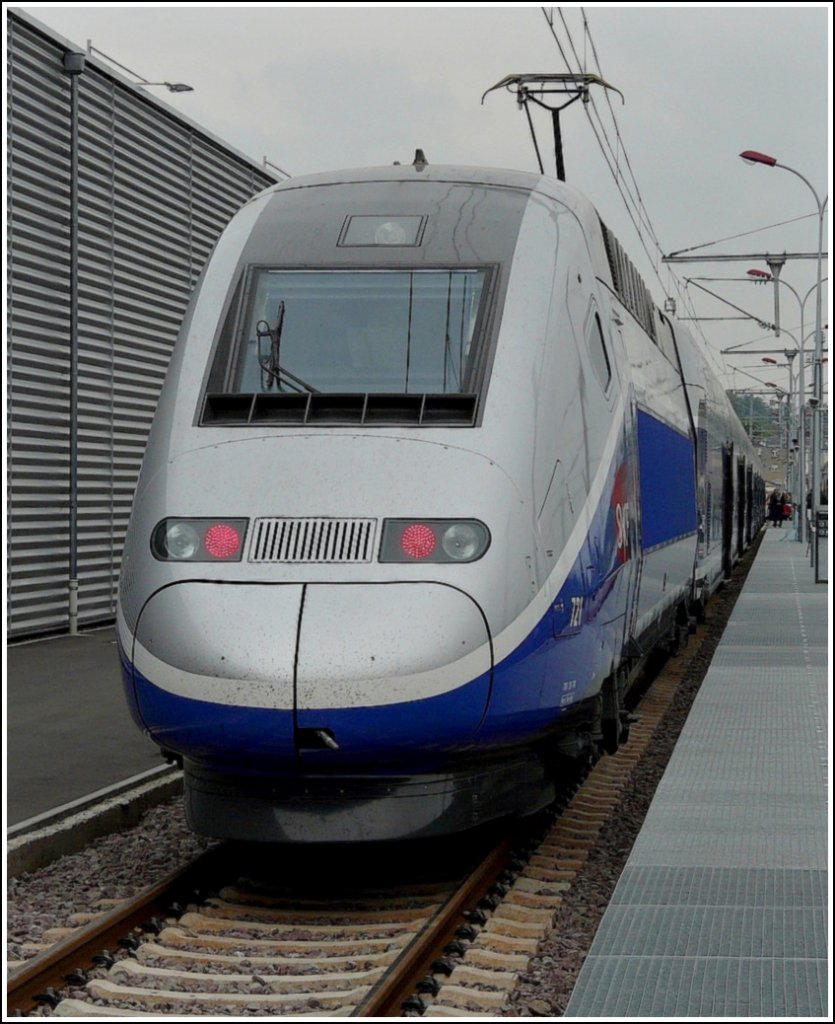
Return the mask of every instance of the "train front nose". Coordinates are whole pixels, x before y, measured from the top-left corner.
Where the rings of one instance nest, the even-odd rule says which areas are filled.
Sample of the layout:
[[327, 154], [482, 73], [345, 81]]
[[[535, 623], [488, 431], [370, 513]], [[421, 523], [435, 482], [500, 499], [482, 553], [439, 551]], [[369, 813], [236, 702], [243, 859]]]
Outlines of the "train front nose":
[[204, 763], [221, 759], [242, 764], [261, 757], [275, 765], [298, 758], [312, 770], [384, 763], [414, 752], [423, 755], [454, 750], [472, 739], [486, 711], [492, 673], [491, 643], [482, 611], [472, 599], [455, 587], [431, 582], [402, 583], [263, 585], [188, 581], [163, 588], [148, 601], [138, 621], [133, 649], [134, 686], [140, 715], [156, 742]]
[[300, 755], [314, 762], [385, 760], [411, 751], [440, 752], [467, 742], [476, 732], [487, 707], [492, 669], [490, 640], [484, 617], [474, 601], [458, 589], [437, 582], [307, 585], [298, 640], [296, 683], [296, 705]]

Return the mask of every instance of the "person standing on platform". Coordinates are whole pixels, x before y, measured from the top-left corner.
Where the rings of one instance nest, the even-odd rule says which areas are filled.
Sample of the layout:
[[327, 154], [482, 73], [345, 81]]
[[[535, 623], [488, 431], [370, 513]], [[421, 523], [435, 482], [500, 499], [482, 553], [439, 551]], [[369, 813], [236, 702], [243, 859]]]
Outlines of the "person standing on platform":
[[773, 527], [782, 527], [784, 500], [783, 492], [779, 488], [775, 488], [769, 499], [768, 508], [768, 517], [771, 522]]
[[791, 492], [785, 492], [783, 496], [783, 519], [791, 521], [793, 514], [793, 504]]

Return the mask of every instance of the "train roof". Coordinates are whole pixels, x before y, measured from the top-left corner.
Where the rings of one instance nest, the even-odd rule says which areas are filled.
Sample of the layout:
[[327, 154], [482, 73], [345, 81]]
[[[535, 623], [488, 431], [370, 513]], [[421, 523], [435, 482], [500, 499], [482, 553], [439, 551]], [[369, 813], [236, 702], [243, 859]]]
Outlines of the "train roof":
[[539, 192], [559, 201], [579, 215], [597, 215], [592, 204], [585, 195], [572, 186], [545, 175], [512, 169], [472, 166], [416, 163], [412, 164], [397, 164], [375, 167], [340, 169], [287, 179], [268, 189], [268, 193], [286, 192], [297, 189], [354, 183], [385, 182], [450, 182], [490, 187], [515, 189], [526, 192]]

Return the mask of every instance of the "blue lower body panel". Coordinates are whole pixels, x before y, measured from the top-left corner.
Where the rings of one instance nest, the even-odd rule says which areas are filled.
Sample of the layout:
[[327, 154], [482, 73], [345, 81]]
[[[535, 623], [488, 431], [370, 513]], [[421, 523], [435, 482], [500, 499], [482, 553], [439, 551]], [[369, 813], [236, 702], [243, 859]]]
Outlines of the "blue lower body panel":
[[243, 841], [298, 842], [380, 841], [441, 835], [472, 828], [500, 816], [535, 812], [553, 799], [553, 775], [535, 749], [496, 747], [484, 752], [471, 736], [472, 708], [486, 706], [491, 679], [489, 674], [446, 694], [418, 701], [373, 708], [322, 709], [322, 723], [339, 741], [339, 749], [312, 749], [303, 744], [309, 730], [298, 730], [295, 711], [237, 707], [179, 697], [158, 687], [123, 659], [124, 684], [136, 719], [159, 745], [183, 755], [186, 811], [190, 826], [200, 834]]
[[212, 764], [236, 765], [259, 774], [299, 768], [300, 764], [336, 770], [353, 765], [430, 761], [472, 744], [472, 706], [484, 707], [489, 689], [489, 675], [450, 692], [420, 701], [366, 708], [322, 709], [317, 727], [328, 730], [338, 742], [339, 749], [309, 749], [299, 745], [294, 711], [224, 705], [173, 695], [141, 676], [135, 669], [125, 672], [125, 686], [134, 709], [134, 717], [158, 745], [196, 761]]

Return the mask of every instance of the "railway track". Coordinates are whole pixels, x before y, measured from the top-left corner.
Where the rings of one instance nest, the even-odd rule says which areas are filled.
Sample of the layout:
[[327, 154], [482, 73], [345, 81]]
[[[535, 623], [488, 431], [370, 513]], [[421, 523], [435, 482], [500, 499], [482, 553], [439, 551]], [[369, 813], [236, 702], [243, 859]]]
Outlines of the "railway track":
[[[672, 659], [641, 701], [628, 745], [596, 762], [560, 810], [527, 823], [527, 832], [510, 837], [484, 832], [478, 854], [468, 847], [458, 863], [434, 864], [412, 844], [404, 857], [424, 860], [392, 865], [391, 846], [360, 862], [343, 863], [343, 853], [307, 852], [302, 866], [291, 851], [260, 853], [261, 869], [248, 878], [240, 878], [241, 849], [218, 848], [147, 893], [93, 922], [14, 972], [9, 979], [7, 1014], [25, 1015], [39, 1004], [50, 1006], [53, 1015], [80, 1017], [219, 1015], [248, 1016], [498, 1016], [506, 1006], [517, 979], [550, 929], [557, 909], [595, 844], [598, 832], [617, 807], [621, 792], [675, 694], [687, 659]], [[265, 857], [283, 857], [281, 863], [264, 863]]]

